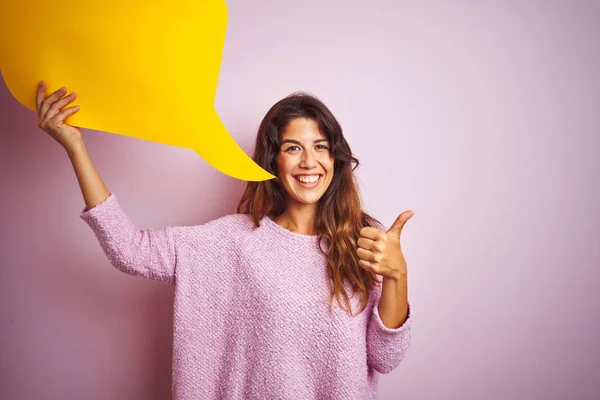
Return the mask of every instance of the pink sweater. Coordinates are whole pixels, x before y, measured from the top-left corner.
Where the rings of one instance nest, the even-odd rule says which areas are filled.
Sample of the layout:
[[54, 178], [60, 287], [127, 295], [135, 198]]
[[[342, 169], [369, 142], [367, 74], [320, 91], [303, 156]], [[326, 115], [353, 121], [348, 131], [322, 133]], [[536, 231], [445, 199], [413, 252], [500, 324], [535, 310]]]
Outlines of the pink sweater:
[[[138, 229], [127, 216], [112, 193], [107, 199], [88, 211], [82, 210], [79, 216], [91, 227], [112, 265], [125, 273], [175, 283], [172, 393], [174, 399], [300, 399], [375, 399], [379, 373], [385, 374], [396, 368], [404, 357], [411, 340], [411, 311], [407, 321], [398, 329], [390, 329], [383, 325], [377, 309], [382, 287], [376, 287], [366, 310], [354, 318], [341, 309], [334, 297], [333, 314], [329, 313], [328, 297], [330, 292], [327, 280], [325, 258], [318, 250], [316, 237], [291, 232], [265, 217], [255, 229], [249, 216], [241, 214], [228, 215], [198, 226], [176, 226], [155, 230]], [[353, 313], [358, 309], [358, 298], [351, 298]]]

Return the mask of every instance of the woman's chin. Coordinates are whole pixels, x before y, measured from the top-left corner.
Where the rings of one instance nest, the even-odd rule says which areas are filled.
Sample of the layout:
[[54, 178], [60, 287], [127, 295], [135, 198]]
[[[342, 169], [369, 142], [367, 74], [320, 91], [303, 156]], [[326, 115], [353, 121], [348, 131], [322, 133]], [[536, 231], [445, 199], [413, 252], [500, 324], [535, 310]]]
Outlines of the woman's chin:
[[306, 205], [316, 205], [319, 201], [321, 197], [322, 196], [294, 196], [294, 201], [299, 204]]

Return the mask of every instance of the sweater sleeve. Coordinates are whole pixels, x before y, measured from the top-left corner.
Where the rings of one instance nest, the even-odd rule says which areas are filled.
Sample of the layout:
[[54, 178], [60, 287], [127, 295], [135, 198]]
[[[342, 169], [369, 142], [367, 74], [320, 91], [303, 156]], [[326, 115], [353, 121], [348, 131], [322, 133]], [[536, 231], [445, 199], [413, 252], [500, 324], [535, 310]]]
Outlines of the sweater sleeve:
[[121, 207], [115, 194], [111, 194], [105, 200], [88, 210], [81, 210], [80, 216], [91, 228], [95, 234], [101, 246], [112, 265], [123, 272], [133, 275], [141, 276], [151, 279], [174, 283], [177, 258], [174, 243], [172, 227], [167, 227], [159, 230], [139, 229], [132, 223]]
[[368, 364], [374, 369], [382, 374], [386, 374], [390, 372], [398, 366], [404, 357], [411, 343], [412, 307], [409, 301], [408, 306], [408, 316], [404, 323], [399, 327], [395, 329], [391, 329], [385, 326], [382, 321], [379, 313], [378, 306], [381, 295], [381, 286], [376, 286], [375, 292], [376, 298], [367, 329], [367, 348]]

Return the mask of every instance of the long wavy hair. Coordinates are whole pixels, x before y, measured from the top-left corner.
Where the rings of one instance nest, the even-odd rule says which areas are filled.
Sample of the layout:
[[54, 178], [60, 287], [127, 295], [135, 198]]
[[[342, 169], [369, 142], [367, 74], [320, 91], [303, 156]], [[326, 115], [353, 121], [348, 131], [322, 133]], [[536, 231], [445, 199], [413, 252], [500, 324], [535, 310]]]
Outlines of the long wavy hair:
[[[315, 224], [319, 249], [327, 257], [327, 270], [331, 292], [329, 302], [331, 311], [334, 295], [341, 308], [353, 313], [349, 298], [343, 282], [348, 282], [362, 303], [359, 314], [365, 309], [369, 300], [370, 289], [381, 282], [371, 273], [358, 264], [359, 258], [356, 252], [360, 230], [367, 225], [381, 230], [381, 222], [363, 211], [357, 183], [354, 171], [360, 164], [344, 137], [341, 126], [326, 105], [313, 95], [303, 92], [295, 92], [274, 104], [262, 120], [257, 134], [253, 158], [256, 163], [271, 174], [277, 176], [276, 158], [280, 150], [282, 133], [294, 118], [307, 118], [316, 121], [320, 131], [329, 141], [330, 152], [334, 159], [334, 174], [330, 185], [318, 202]], [[256, 227], [265, 215], [276, 217], [282, 214], [286, 206], [286, 194], [279, 178], [258, 182], [249, 182], [238, 204], [237, 213], [250, 214]], [[323, 250], [322, 243], [326, 244], [327, 250]]]

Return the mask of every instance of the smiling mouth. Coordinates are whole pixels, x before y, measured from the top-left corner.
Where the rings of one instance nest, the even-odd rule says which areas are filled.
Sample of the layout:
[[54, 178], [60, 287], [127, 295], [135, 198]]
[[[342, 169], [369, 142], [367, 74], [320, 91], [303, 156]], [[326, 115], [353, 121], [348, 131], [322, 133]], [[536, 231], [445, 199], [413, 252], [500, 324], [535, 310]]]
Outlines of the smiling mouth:
[[317, 186], [320, 182], [322, 177], [321, 173], [316, 175], [300, 175], [294, 176], [294, 179], [303, 187], [307, 187], [311, 188]]

